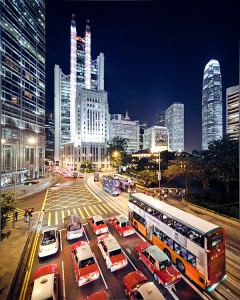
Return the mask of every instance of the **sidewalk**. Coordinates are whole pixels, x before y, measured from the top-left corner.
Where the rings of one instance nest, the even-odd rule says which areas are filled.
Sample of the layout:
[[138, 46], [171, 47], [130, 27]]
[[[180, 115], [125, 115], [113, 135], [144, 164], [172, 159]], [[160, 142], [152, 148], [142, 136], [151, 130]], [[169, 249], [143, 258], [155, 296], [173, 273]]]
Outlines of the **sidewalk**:
[[[4, 230], [5, 233], [9, 231], [10, 233], [9, 237], [4, 239], [5, 240], [0, 241], [0, 255], [1, 259], [0, 268], [0, 299], [5, 300], [7, 299], [8, 293], [20, 260], [26, 242], [28, 237], [29, 229], [29, 224], [24, 222], [23, 218], [19, 217], [17, 221], [15, 221], [15, 228], [12, 228], [12, 220], [8, 222]], [[37, 193], [53, 184], [55, 178], [49, 177], [39, 179], [39, 184], [25, 185], [21, 184], [15, 186], [17, 187], [11, 186], [1, 188], [1, 192], [13, 192], [16, 187], [16, 192], [18, 196], [17, 199], [20, 200], [24, 197]], [[25, 190], [24, 196], [19, 196], [23, 189]]]

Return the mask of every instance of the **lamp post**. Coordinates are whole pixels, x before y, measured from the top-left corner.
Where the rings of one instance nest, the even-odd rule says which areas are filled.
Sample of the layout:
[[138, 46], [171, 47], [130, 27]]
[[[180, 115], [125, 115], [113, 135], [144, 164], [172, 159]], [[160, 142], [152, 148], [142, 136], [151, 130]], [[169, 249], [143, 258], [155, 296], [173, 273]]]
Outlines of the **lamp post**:
[[159, 199], [161, 199], [161, 192], [160, 185], [161, 177], [160, 162], [161, 157], [160, 153], [161, 153], [159, 150], [159, 170], [158, 174], [159, 188]]

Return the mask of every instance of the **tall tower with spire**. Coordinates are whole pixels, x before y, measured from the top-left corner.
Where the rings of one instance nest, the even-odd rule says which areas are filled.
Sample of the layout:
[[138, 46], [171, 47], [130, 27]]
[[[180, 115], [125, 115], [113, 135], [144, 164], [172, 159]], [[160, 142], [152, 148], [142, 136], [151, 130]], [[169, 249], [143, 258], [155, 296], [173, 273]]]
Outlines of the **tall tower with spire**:
[[202, 150], [208, 149], [208, 141], [215, 141], [223, 137], [223, 127], [222, 104], [222, 87], [221, 78], [220, 65], [218, 61], [213, 59], [206, 64], [204, 71], [203, 79], [202, 102]]

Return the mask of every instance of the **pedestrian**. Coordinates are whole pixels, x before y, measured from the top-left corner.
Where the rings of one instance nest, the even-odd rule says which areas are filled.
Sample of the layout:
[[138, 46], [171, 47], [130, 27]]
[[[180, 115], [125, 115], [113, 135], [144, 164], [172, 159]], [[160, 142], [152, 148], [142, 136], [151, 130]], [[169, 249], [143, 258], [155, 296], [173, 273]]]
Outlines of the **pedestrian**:
[[165, 192], [164, 197], [164, 202], [167, 202], [167, 198], [168, 196]]
[[18, 211], [15, 211], [15, 221], [17, 221], [18, 215]]
[[27, 222], [28, 222], [28, 217], [29, 219], [28, 213], [28, 209], [25, 209], [24, 217], [24, 221]]

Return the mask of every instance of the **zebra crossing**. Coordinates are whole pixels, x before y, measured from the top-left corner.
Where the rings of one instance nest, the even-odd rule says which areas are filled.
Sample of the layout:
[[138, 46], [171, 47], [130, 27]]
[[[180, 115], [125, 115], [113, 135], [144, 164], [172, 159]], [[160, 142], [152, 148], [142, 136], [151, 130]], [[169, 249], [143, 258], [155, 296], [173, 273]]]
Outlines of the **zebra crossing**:
[[54, 211], [45, 211], [44, 214], [42, 225], [47, 226], [55, 226], [60, 225], [64, 223], [64, 218], [69, 215], [74, 214], [76, 214], [80, 216], [84, 223], [87, 220], [88, 216], [93, 215], [97, 215], [99, 214], [104, 217], [108, 217], [112, 215], [116, 214], [116, 212], [112, 207], [105, 203], [100, 203], [92, 204], [79, 207], [65, 209]]

